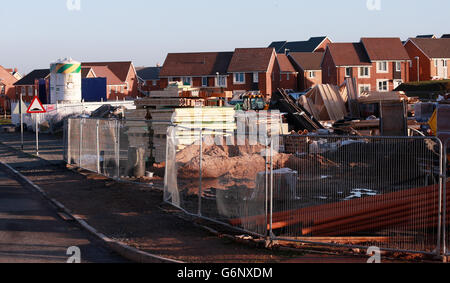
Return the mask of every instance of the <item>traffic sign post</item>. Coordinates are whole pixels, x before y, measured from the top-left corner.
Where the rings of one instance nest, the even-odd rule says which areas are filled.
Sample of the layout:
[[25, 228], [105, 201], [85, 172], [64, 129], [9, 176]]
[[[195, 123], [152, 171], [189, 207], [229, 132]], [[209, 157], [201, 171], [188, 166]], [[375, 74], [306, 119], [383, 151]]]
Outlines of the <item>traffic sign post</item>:
[[31, 114], [35, 114], [35, 122], [36, 142], [36, 155], [39, 156], [39, 129], [38, 118], [38, 114], [45, 113], [46, 113], [46, 111], [42, 104], [37, 96], [35, 96], [27, 111], [27, 113]]

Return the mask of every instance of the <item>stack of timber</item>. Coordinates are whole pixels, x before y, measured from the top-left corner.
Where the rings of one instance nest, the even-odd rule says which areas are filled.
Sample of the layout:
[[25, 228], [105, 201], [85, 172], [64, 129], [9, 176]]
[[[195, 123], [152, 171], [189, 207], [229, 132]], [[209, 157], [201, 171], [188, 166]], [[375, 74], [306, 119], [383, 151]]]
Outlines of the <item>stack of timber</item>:
[[[306, 236], [320, 236], [325, 237], [357, 235], [361, 233], [372, 232], [380, 232], [390, 228], [401, 227], [413, 232], [424, 231], [425, 229], [437, 227], [439, 214], [438, 206], [439, 185], [407, 190], [371, 197], [328, 204], [286, 211], [277, 212], [273, 214], [273, 229], [277, 230], [287, 227], [299, 227], [299, 234]], [[238, 226], [247, 223], [253, 223], [261, 225], [267, 225], [269, 219], [264, 215], [234, 219], [229, 222], [233, 225]], [[446, 200], [450, 202], [450, 191], [447, 191]], [[447, 214], [450, 218], [450, 206], [447, 206]], [[450, 182], [446, 181], [449, 186]]]
[[314, 118], [320, 121], [336, 121], [344, 119], [347, 114], [345, 103], [337, 86], [326, 84], [318, 85], [306, 94], [300, 98], [300, 102], [305, 109], [314, 116]]
[[296, 103], [292, 100], [284, 89], [278, 89], [280, 96], [277, 102], [277, 106], [280, 111], [288, 113], [288, 119], [293, 126], [295, 127], [295, 131], [306, 130], [313, 132], [320, 129], [323, 129], [323, 127], [317, 119], [307, 110], [301, 105]]

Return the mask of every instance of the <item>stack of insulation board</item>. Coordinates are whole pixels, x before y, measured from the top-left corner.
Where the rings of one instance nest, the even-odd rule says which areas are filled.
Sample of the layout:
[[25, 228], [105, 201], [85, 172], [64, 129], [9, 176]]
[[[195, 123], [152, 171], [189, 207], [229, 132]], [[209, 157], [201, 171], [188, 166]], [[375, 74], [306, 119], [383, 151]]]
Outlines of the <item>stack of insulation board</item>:
[[[135, 100], [135, 104], [138, 109], [150, 108], [153, 109], [159, 109], [181, 107], [192, 107], [198, 105], [199, 103], [201, 107], [204, 103], [204, 99], [201, 99], [198, 97], [199, 89], [189, 87], [189, 86], [174, 85], [170, 86], [164, 90], [156, 91], [151, 91], [148, 97], [140, 99]], [[188, 91], [191, 95], [190, 97], [186, 97], [182, 94]]]
[[179, 145], [191, 145], [199, 139], [200, 133], [198, 129], [202, 128], [202, 135], [216, 135], [218, 134], [229, 135], [233, 134], [237, 127], [235, 120], [235, 112], [234, 108], [226, 107], [205, 107], [201, 108], [181, 108], [175, 109], [172, 122], [179, 126], [177, 132], [177, 138]]

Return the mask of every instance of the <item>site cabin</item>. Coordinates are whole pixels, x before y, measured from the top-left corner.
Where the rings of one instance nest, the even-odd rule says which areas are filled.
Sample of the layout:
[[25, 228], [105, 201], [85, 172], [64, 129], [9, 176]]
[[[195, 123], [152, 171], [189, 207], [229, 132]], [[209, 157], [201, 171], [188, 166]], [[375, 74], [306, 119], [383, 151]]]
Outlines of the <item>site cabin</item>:
[[365, 91], [372, 91], [387, 92], [392, 91], [404, 82], [408, 81], [409, 75], [409, 65], [411, 61], [409, 56], [402, 44], [399, 38], [362, 38], [360, 42], [356, 43], [333, 43], [329, 44], [326, 50], [322, 64], [322, 82], [327, 84], [342, 85], [346, 79], [352, 78], [356, 80], [357, 90], [359, 94]]
[[405, 43], [405, 47], [411, 60], [410, 73], [410, 81], [422, 81], [437, 80], [450, 79], [450, 73], [448, 69], [448, 66], [450, 62], [450, 38], [411, 38]]

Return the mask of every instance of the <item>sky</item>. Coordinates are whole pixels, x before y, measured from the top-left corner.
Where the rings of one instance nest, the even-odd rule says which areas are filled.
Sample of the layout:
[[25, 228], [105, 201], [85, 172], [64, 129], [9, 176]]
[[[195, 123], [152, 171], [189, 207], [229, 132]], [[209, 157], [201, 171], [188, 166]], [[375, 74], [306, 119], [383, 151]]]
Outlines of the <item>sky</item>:
[[356, 42], [362, 37], [399, 37], [404, 40], [419, 34], [438, 34], [450, 33], [448, 14], [450, 10], [450, 1], [446, 0], [271, 0], [168, 0], [162, 1], [144, 0], [0, 0], [1, 35], [0, 40], [0, 65], [19, 68], [19, 72], [25, 74], [34, 69], [49, 68], [50, 63], [64, 57], [70, 57], [78, 61], [133, 61], [136, 66], [152, 66], [163, 63], [168, 52], [232, 51], [239, 47], [266, 47], [273, 41], [285, 40], [294, 41], [306, 40], [313, 36], [327, 35], [335, 42]]

